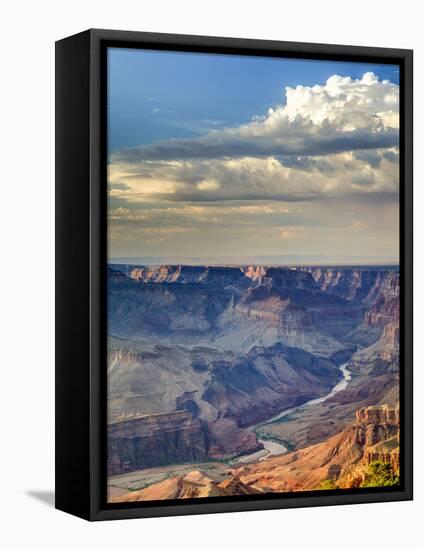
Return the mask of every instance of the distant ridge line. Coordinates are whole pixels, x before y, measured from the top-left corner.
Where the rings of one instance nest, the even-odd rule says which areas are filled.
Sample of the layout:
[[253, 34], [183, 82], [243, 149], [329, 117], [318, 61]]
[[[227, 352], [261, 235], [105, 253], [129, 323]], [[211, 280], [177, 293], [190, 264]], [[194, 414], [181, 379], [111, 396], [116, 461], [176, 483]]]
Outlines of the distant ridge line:
[[163, 267], [176, 268], [190, 267], [205, 268], [241, 268], [249, 266], [267, 268], [278, 268], [290, 270], [295, 270], [299, 268], [306, 269], [350, 269], [371, 270], [375, 269], [380, 270], [399, 270], [399, 264], [273, 264], [251, 263], [223, 264], [208, 264], [210, 263], [200, 264], [172, 263], [160, 263], [154, 264], [127, 262], [108, 261], [108, 266], [112, 268], [120, 267], [143, 268], [150, 268], [155, 269]]
[[399, 263], [380, 263], [354, 264], [332, 263], [319, 264], [311, 263], [268, 263], [258, 262], [220, 263], [210, 263], [194, 264], [182, 262], [160, 262], [154, 263], [135, 261], [120, 261], [116, 259], [107, 260], [107, 265], [112, 266], [123, 266], [146, 267], [156, 268], [165, 266], [172, 267], [211, 267], [232, 268], [249, 266], [270, 268], [271, 267], [276, 267], [289, 269], [302, 268], [311, 268], [316, 269], [320, 268], [357, 269], [399, 269]]

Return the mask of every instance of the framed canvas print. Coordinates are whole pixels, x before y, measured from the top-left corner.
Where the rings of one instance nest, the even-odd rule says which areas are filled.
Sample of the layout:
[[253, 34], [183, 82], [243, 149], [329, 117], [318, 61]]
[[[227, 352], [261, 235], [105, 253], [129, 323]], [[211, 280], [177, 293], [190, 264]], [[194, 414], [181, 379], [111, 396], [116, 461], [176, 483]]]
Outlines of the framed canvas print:
[[404, 500], [412, 499], [412, 51], [404, 50], [94, 30], [56, 42], [56, 289], [56, 507], [89, 520], [93, 520]]

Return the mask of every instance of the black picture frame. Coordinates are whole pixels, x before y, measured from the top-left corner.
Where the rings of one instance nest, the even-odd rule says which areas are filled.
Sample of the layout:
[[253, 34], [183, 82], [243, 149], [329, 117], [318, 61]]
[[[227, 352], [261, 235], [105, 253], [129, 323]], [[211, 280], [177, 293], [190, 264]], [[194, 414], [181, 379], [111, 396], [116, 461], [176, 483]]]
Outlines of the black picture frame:
[[[412, 364], [413, 335], [412, 316], [412, 269], [413, 55], [411, 50], [269, 41], [91, 29], [56, 42], [56, 435], [56, 508], [88, 520], [99, 520], [332, 505], [412, 500], [412, 455], [413, 411]], [[111, 46], [133, 48], [262, 56], [389, 63], [400, 64], [400, 309], [401, 429], [400, 438], [401, 486], [397, 489], [387, 488], [275, 494], [257, 497], [253, 496], [123, 504], [106, 504], [106, 297], [106, 168], [107, 146], [106, 109], [106, 49]]]

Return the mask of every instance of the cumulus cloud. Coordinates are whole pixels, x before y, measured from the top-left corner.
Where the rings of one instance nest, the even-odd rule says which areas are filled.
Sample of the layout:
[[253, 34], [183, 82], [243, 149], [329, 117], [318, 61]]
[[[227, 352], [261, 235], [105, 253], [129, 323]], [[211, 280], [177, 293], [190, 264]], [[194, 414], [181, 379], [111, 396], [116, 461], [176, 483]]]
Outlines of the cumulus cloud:
[[[396, 150], [392, 148], [391, 155], [386, 155], [386, 150], [376, 150], [369, 156], [366, 151], [340, 153], [326, 156], [308, 157], [295, 157], [295, 161], [281, 157], [251, 157], [180, 161], [112, 164], [109, 168], [109, 181], [114, 186], [110, 193], [114, 200], [114, 204], [124, 206], [127, 201], [132, 203], [156, 200], [180, 201], [265, 200], [294, 201], [314, 200], [342, 195], [379, 193], [396, 195], [398, 191], [398, 163], [395, 156]], [[126, 187], [120, 188], [114, 184], [125, 181]]]
[[299, 252], [327, 253], [328, 241], [334, 254], [343, 254], [347, 248], [352, 254], [396, 257], [398, 245], [399, 135], [399, 87], [387, 81], [381, 81], [371, 72], [359, 79], [334, 75], [323, 85], [285, 88], [285, 103], [268, 110], [265, 116], [255, 117], [245, 125], [207, 130], [198, 138], [172, 139], [114, 152], [110, 157], [108, 170], [109, 214], [109, 239], [116, 256], [139, 254], [141, 249], [154, 255], [159, 248], [165, 254], [209, 250], [220, 255], [222, 246], [228, 255], [241, 250], [243, 254]]
[[247, 124], [236, 127], [212, 130], [200, 137], [192, 139], [171, 139], [138, 147], [125, 149], [112, 155], [112, 162], [131, 162], [165, 160], [198, 159], [253, 156], [258, 157], [285, 155], [322, 155], [358, 149], [371, 149], [398, 146], [399, 108], [399, 86], [386, 80], [381, 81], [372, 73], [367, 73], [360, 79], [332, 75], [325, 85], [286, 87], [286, 104], [270, 109], [264, 117], [255, 117]]

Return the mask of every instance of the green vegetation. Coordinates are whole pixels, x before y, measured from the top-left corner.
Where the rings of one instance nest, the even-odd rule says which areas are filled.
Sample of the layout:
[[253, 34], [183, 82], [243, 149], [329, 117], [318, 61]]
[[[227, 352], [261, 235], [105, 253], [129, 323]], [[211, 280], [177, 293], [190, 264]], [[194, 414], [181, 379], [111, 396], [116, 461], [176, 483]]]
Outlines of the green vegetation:
[[395, 473], [395, 472], [391, 464], [380, 461], [374, 461], [369, 464], [366, 471], [365, 475], [365, 479], [361, 486], [362, 487], [376, 487], [397, 486], [400, 482], [399, 475]]
[[143, 483], [143, 484], [127, 487], [128, 492], [133, 492], [141, 490], [149, 486], [149, 484], [147, 483]]
[[335, 483], [332, 479], [327, 479], [320, 483], [320, 484], [318, 487], [319, 490], [328, 490], [337, 489], [337, 487]]
[[[358, 487], [362, 488], [381, 487], [387, 487], [398, 486], [400, 482], [399, 474], [395, 472], [391, 464], [377, 460], [372, 462], [362, 471], [363, 479]], [[320, 485], [316, 488], [319, 490], [325, 490], [338, 489], [339, 487], [333, 479], [326, 479], [320, 483]], [[341, 487], [347, 488], [346, 484], [341, 483]]]

